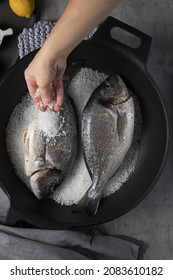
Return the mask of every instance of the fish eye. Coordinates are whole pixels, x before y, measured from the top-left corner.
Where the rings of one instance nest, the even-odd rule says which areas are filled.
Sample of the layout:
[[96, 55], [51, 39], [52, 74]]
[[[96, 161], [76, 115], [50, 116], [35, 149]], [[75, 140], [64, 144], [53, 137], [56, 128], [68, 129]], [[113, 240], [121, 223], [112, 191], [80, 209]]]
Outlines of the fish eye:
[[109, 83], [106, 83], [106, 89], [110, 89], [110, 87], [111, 87]]

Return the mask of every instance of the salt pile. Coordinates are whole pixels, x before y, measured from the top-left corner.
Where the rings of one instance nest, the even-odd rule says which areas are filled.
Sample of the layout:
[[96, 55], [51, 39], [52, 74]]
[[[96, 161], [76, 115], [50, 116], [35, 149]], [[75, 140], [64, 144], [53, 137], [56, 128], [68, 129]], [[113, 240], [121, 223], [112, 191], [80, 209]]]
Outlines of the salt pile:
[[[53, 112], [50, 110], [48, 109], [53, 109], [54, 105], [54, 101], [51, 102], [51, 103], [47, 105], [48, 110], [44, 111], [46, 112], [39, 111], [37, 116], [39, 121], [37, 121], [38, 125], [38, 130], [41, 130], [47, 137], [47, 139], [54, 138], [52, 137], [63, 135], [61, 134], [65, 135], [65, 131], [62, 131], [64, 123], [65, 123], [65, 119], [62, 113], [63, 109], [62, 107], [58, 112]], [[34, 95], [34, 98], [41, 98], [40, 91], [40, 89], [38, 88]], [[37, 103], [40, 107], [45, 107], [45, 105], [41, 102]], [[54, 93], [52, 84], [51, 86], [52, 90], [52, 93]], [[63, 106], [64, 108], [65, 104], [65, 102]]]
[[39, 114], [38, 129], [42, 131], [47, 137], [47, 139], [54, 138], [52, 137], [64, 135], [67, 133], [63, 130], [63, 126], [65, 122], [65, 118], [61, 113], [63, 109], [62, 108], [57, 112], [52, 112], [48, 110], [44, 112], [39, 111]]
[[[23, 180], [29, 188], [29, 183], [24, 171], [24, 160], [22, 139], [22, 135], [25, 130], [38, 113], [38, 111], [30, 97], [27, 94], [16, 107], [11, 115], [7, 129], [7, 134], [6, 138], [7, 148], [16, 172], [22, 181]], [[56, 189], [51, 198], [62, 205], [72, 205], [73, 203], [77, 203], [91, 185], [91, 180], [84, 161], [81, 145], [81, 139], [79, 139], [79, 148], [78, 155], [74, 163], [73, 167], [59, 187]], [[121, 166], [114, 177], [112, 177], [105, 187], [103, 195], [105, 197], [119, 189], [127, 180], [132, 172], [134, 171], [137, 159], [142, 132], [142, 117], [139, 103], [136, 97], [134, 95], [135, 111], [135, 128], [133, 142]], [[79, 129], [80, 130], [81, 124], [82, 113], [85, 106], [94, 89], [106, 78], [106, 75], [88, 68], [82, 68], [74, 77], [69, 86], [68, 93], [72, 98], [75, 103], [78, 117]], [[55, 131], [54, 121], [57, 121], [54, 112], [47, 111], [45, 112], [40, 112], [43, 116], [42, 120], [39, 125], [45, 133], [49, 134], [50, 137], [54, 137], [58, 133], [64, 133], [60, 124], [58, 131]], [[50, 126], [45, 125], [48, 119], [50, 120]], [[63, 123], [62, 118], [60, 123]], [[61, 109], [59, 113], [61, 115]], [[79, 132], [80, 137], [80, 131]]]

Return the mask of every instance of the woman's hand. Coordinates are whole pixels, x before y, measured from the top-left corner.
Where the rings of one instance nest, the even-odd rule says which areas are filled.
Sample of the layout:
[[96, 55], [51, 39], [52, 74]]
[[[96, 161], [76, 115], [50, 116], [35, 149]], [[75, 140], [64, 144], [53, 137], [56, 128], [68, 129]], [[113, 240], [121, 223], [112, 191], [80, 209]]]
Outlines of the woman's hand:
[[62, 105], [64, 100], [63, 85], [62, 79], [64, 72], [66, 68], [66, 57], [57, 57], [53, 59], [48, 57], [44, 51], [43, 47], [37, 54], [28, 67], [25, 71], [25, 77], [29, 92], [35, 103], [38, 108], [42, 111], [46, 111], [47, 107], [48, 108], [53, 111], [58, 111]]

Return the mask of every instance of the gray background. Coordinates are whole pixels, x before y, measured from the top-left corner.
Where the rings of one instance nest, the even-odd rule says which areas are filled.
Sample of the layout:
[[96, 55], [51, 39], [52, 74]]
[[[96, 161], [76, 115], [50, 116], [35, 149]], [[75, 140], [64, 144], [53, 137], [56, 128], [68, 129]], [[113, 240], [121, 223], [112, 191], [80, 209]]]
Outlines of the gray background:
[[[145, 259], [173, 259], [173, 190], [172, 186], [173, 170], [172, 157], [173, 159], [173, 146], [170, 145], [166, 162], [162, 173], [156, 185], [147, 197], [136, 207], [128, 213], [117, 219], [99, 226], [103, 230], [107, 233], [113, 234], [122, 234], [141, 239], [149, 246], [145, 255]], [[144, 32], [153, 38], [152, 46], [147, 66], [149, 72], [159, 88], [168, 114], [170, 129], [170, 143], [172, 143], [172, 129], [173, 116], [172, 112], [173, 94], [173, 15], [173, 0], [152, 0], [148, 1], [132, 0], [125, 0], [112, 12], [112, 16]], [[42, 0], [43, 5], [40, 9], [40, 15], [42, 19], [58, 19], [67, 1], [52, 0], [52, 1]]]
[[[116, 220], [98, 226], [101, 230], [112, 235], [119, 234], [123, 234], [143, 241], [149, 246], [145, 255], [145, 259], [173, 259], [173, 198], [172, 180], [173, 176], [173, 166], [172, 162], [173, 154], [173, 146], [169, 144], [168, 154], [164, 168], [158, 181], [153, 189], [150, 193], [139, 205], [129, 212]], [[161, 93], [168, 115], [170, 130], [170, 143], [172, 143], [172, 124], [173, 120], [172, 107], [173, 100], [172, 96], [173, 88], [173, 53], [172, 49], [173, 37], [173, 0], [152, 0], [148, 1], [132, 0], [125, 0], [112, 12], [112, 16], [144, 32], [152, 37], [153, 41], [149, 59], [147, 64], [147, 68], [152, 77], [155, 81]], [[61, 14], [65, 6], [68, 1], [62, 0], [36, 0], [37, 4], [38, 18], [45, 20], [57, 20]]]

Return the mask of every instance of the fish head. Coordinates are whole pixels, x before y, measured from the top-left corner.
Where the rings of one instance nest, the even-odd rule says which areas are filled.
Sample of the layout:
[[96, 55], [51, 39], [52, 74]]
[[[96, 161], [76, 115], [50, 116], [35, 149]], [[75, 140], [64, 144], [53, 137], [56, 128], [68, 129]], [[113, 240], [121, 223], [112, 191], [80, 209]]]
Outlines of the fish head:
[[127, 88], [120, 76], [117, 74], [113, 74], [107, 78], [100, 86], [98, 89], [99, 97], [99, 101], [104, 103], [104, 105], [116, 105], [125, 102], [130, 96]]
[[42, 199], [46, 198], [51, 195], [60, 184], [62, 180], [63, 176], [62, 175], [62, 171], [58, 169], [54, 168], [44, 168], [46, 169], [42, 169], [38, 170], [30, 176], [30, 183], [32, 190], [34, 194], [38, 199]]
[[52, 146], [51, 143], [47, 142], [45, 137], [43, 133], [39, 129], [36, 121], [35, 120], [29, 125], [24, 141], [24, 149], [25, 171], [26, 174], [29, 179], [31, 188], [33, 192], [38, 199], [42, 199], [47, 197], [52, 194], [56, 187], [60, 184], [63, 179], [63, 173], [61, 169], [61, 165], [57, 163], [58, 161], [57, 149], [54, 148], [57, 146], [56, 139], [55, 138]]

